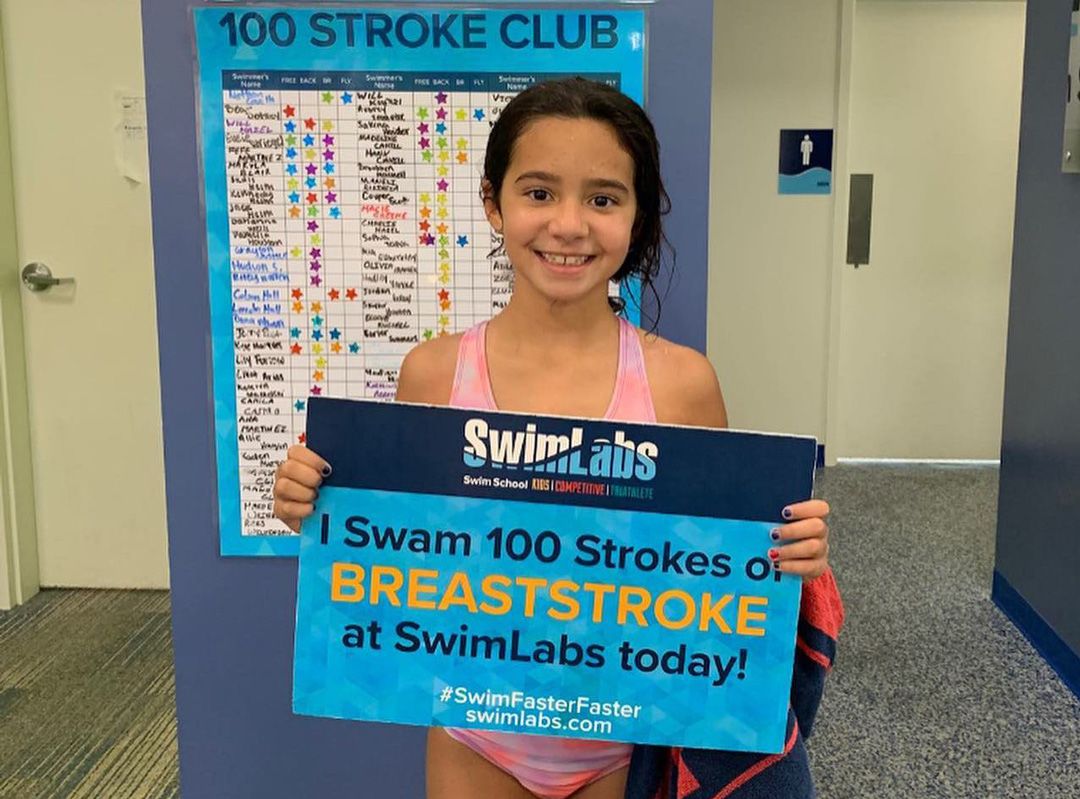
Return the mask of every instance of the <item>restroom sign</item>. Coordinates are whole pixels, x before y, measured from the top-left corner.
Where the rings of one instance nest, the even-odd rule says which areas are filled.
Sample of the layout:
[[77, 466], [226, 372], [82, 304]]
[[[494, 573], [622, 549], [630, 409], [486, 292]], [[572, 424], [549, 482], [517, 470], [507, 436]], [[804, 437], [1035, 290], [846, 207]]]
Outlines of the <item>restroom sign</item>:
[[830, 129], [782, 129], [780, 133], [779, 178], [779, 194], [824, 195], [832, 194], [833, 151], [834, 131]]

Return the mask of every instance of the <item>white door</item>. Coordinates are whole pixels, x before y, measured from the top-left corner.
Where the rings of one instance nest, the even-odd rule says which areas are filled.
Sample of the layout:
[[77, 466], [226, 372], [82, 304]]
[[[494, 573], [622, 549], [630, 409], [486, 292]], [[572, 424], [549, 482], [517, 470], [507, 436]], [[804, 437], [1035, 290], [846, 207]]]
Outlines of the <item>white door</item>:
[[[34, 293], [21, 286], [39, 574], [41, 586], [167, 587], [163, 462], [148, 180], [141, 176], [137, 106], [128, 101], [127, 148], [120, 147], [124, 99], [144, 94], [139, 1], [0, 0], [12, 158], [18, 264], [44, 262], [56, 277], [74, 278], [74, 283]], [[5, 273], [3, 280], [11, 286], [18, 276]]]
[[1024, 2], [910, 2], [906, 0], [855, 0], [852, 36], [847, 172], [874, 174], [870, 265], [841, 267], [838, 291], [839, 338], [832, 338], [835, 356], [830, 409], [829, 457], [937, 459], [994, 459], [999, 458], [1008, 295], [1011, 264], [1025, 15]]

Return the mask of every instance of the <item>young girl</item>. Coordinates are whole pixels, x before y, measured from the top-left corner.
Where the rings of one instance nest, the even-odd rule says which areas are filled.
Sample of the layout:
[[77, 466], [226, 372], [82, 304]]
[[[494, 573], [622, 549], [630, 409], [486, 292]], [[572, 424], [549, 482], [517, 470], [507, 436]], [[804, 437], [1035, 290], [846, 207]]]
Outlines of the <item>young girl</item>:
[[[487, 218], [502, 241], [514, 271], [513, 293], [507, 307], [494, 318], [461, 334], [421, 343], [406, 356], [400, 372], [397, 395], [399, 401], [519, 412], [724, 428], [728, 421], [714, 370], [703, 355], [636, 328], [617, 316], [608, 297], [608, 281], [637, 276], [646, 290], [657, 273], [662, 241], [661, 217], [669, 203], [660, 178], [658, 143], [651, 123], [639, 105], [612, 88], [577, 78], [538, 84], [511, 100], [490, 132], [481, 190]], [[633, 748], [630, 744], [432, 727], [427, 740], [427, 794], [430, 799], [465, 799], [478, 796], [500, 799], [617, 799], [627, 793], [627, 774]], [[782, 511], [787, 522], [772, 533], [776, 545], [767, 552], [779, 570], [812, 580], [827, 569], [827, 503], [813, 500], [795, 503]], [[312, 509], [317, 487], [331, 467], [310, 450], [297, 446], [279, 468], [273, 512], [295, 530]]]

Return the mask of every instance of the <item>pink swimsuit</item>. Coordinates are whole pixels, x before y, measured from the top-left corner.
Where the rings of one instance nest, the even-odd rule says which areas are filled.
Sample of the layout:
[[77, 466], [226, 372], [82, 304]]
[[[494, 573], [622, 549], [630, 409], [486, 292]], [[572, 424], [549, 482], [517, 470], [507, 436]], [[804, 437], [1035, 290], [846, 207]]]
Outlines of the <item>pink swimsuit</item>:
[[[564, 799], [583, 787], [629, 764], [632, 744], [466, 729], [447, 729], [447, 733], [514, 777], [527, 789], [543, 799]], [[641, 345], [634, 327], [620, 318], [620, 343], [618, 367], [614, 391], [604, 419], [655, 423], [656, 418], [645, 370]], [[454, 382], [449, 405], [497, 411], [489, 377], [486, 354], [486, 322], [467, 330], [461, 339]]]

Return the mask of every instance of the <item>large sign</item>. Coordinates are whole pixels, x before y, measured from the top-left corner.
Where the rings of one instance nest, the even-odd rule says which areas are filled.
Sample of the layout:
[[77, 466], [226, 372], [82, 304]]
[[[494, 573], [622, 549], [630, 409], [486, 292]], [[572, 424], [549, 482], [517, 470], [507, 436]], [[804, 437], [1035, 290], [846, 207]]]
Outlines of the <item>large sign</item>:
[[481, 170], [489, 129], [513, 95], [545, 78], [579, 74], [611, 84], [639, 102], [643, 102], [645, 11], [430, 8], [282, 8], [260, 6], [198, 8], [193, 11], [199, 64], [199, 92], [211, 317], [221, 553], [228, 555], [295, 555], [298, 539], [271, 515], [273, 470], [291, 444], [305, 441], [304, 419], [309, 396], [392, 399], [401, 361], [411, 346], [433, 337], [458, 332], [494, 315], [510, 298], [512, 271], [493, 240], [479, 197]]
[[293, 710], [319, 716], [777, 753], [784, 744], [801, 579], [773, 571], [766, 555], [783, 506], [811, 496], [816, 447], [812, 439], [663, 426], [591, 421], [370, 402], [311, 400], [308, 422], [309, 440], [334, 466], [303, 529], [300, 554]]

